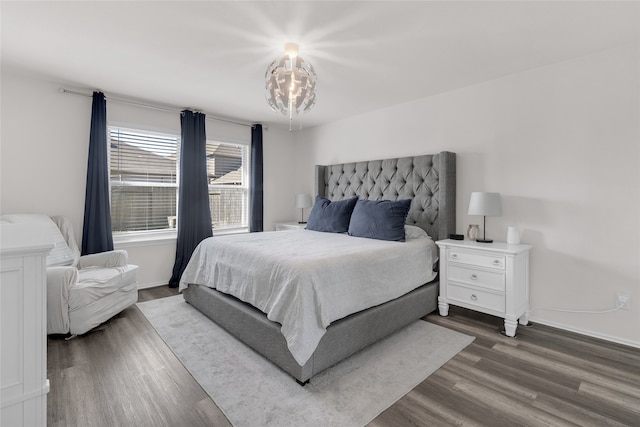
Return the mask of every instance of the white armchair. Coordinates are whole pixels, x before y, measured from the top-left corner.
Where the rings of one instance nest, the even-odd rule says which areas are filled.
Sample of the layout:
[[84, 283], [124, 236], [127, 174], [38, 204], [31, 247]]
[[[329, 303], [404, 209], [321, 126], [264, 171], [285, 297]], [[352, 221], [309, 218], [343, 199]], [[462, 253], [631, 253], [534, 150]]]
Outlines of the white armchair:
[[128, 264], [128, 253], [122, 249], [96, 254], [81, 256], [74, 235], [72, 225], [66, 217], [56, 216], [50, 218], [44, 215], [28, 214], [19, 215], [3, 215], [1, 219], [7, 222], [28, 222], [51, 223], [50, 232], [54, 247], [47, 258], [47, 333], [81, 335], [94, 328], [136, 302], [138, 297], [137, 286], [137, 274], [138, 266]]

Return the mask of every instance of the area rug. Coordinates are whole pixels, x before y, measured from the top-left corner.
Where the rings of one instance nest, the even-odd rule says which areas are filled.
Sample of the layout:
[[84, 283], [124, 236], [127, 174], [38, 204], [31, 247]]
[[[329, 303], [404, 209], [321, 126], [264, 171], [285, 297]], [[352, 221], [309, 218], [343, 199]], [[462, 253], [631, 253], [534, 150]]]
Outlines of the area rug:
[[364, 426], [421, 382], [471, 342], [475, 338], [423, 321], [418, 321], [312, 378], [303, 388], [289, 375], [229, 334], [187, 303], [180, 295], [136, 304], [164, 340], [196, 380], [210, 396], [234, 426]]

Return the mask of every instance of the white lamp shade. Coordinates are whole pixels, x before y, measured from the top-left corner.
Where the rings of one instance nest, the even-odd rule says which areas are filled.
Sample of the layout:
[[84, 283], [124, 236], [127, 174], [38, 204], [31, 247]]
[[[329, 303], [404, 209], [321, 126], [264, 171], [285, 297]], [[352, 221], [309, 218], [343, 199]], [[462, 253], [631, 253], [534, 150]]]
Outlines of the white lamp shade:
[[472, 192], [471, 194], [468, 212], [469, 215], [495, 216], [499, 216], [502, 214], [500, 193], [490, 192]]
[[297, 194], [295, 198], [295, 207], [298, 208], [305, 209], [303, 208], [308, 208], [312, 206], [312, 200], [310, 195], [305, 193], [306, 194]]

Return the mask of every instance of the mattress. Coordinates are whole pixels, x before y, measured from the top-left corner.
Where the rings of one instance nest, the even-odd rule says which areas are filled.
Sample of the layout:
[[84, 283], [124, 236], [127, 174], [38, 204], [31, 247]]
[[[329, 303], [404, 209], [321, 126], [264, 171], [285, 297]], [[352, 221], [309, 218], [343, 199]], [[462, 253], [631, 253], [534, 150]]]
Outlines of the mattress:
[[180, 280], [180, 290], [184, 290], [190, 284], [206, 285], [252, 305], [266, 314], [268, 319], [279, 323], [289, 349], [298, 364], [302, 366], [306, 363], [330, 324], [349, 315], [399, 297], [436, 278], [432, 266], [437, 260], [436, 246], [428, 236], [411, 238], [404, 242], [394, 242], [354, 237], [345, 234], [327, 233], [305, 230], [285, 231], [214, 237], [204, 240], [195, 250]]

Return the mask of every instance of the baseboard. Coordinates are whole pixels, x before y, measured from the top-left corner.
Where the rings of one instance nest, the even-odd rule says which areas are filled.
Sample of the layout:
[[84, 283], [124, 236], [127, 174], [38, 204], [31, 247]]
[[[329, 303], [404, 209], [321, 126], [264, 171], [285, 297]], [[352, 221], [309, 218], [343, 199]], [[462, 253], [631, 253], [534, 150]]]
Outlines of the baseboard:
[[636, 348], [640, 348], [640, 342], [637, 342], [616, 337], [612, 337], [607, 335], [600, 334], [568, 326], [563, 324], [545, 320], [538, 319], [533, 317], [529, 320], [534, 323], [538, 323], [544, 325], [587, 336], [627, 346]]
[[164, 285], [168, 285], [168, 282], [166, 281], [157, 281], [159, 282], [154, 282], [142, 284], [139, 283], [138, 285], [138, 289], [145, 289], [160, 286]]

